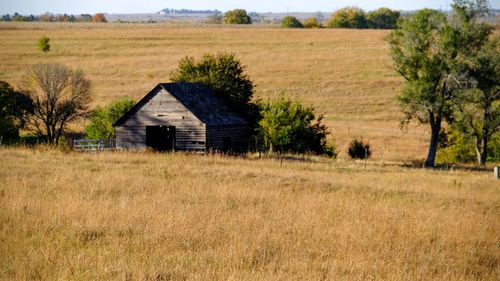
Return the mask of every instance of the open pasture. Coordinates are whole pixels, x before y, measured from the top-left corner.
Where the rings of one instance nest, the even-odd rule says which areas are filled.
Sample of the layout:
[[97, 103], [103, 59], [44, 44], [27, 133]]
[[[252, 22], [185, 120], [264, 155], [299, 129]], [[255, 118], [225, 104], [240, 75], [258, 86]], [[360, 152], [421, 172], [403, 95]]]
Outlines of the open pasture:
[[[374, 159], [394, 160], [424, 158], [426, 151], [427, 132], [424, 127], [412, 127], [405, 135], [399, 128], [400, 113], [395, 98], [402, 85], [402, 80], [391, 68], [388, 46], [383, 40], [387, 31], [326, 29], [296, 30], [262, 27], [233, 27], [184, 24], [126, 24], [0, 23], [0, 40], [1, 54], [0, 79], [18, 86], [26, 67], [36, 63], [56, 62], [83, 69], [94, 84], [94, 105], [103, 104], [124, 95], [139, 99], [158, 83], [168, 81], [168, 74], [177, 67], [178, 60], [185, 56], [199, 57], [203, 54], [223, 51], [234, 52], [247, 67], [247, 72], [256, 84], [256, 98], [266, 99], [286, 95], [300, 100], [316, 107], [318, 113], [325, 114], [325, 120], [341, 150], [340, 158], [345, 157], [345, 150], [349, 141], [354, 137], [362, 137], [372, 145]], [[45, 54], [37, 49], [37, 39], [44, 35], [51, 39], [51, 51]], [[83, 123], [76, 127], [81, 130]]]

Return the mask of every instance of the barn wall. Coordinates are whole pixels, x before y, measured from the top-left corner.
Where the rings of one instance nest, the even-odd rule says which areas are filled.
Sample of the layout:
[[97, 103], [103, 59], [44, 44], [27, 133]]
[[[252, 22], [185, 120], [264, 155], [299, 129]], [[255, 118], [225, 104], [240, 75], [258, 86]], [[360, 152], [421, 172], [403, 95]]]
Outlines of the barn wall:
[[207, 126], [207, 148], [211, 150], [219, 151], [223, 151], [227, 148], [224, 147], [224, 138], [229, 138], [231, 142], [231, 146], [230, 150], [234, 152], [241, 153], [247, 152], [248, 148], [248, 138], [247, 127], [242, 125], [229, 125], [225, 126]]
[[205, 150], [206, 146], [206, 137], [205, 124], [198, 119], [178, 101], [162, 88], [159, 93], [155, 95], [140, 108], [136, 113], [132, 115], [120, 126], [116, 126], [117, 147], [129, 149], [146, 149], [146, 126], [158, 126], [160, 125], [176, 127], [176, 149], [181, 150]]

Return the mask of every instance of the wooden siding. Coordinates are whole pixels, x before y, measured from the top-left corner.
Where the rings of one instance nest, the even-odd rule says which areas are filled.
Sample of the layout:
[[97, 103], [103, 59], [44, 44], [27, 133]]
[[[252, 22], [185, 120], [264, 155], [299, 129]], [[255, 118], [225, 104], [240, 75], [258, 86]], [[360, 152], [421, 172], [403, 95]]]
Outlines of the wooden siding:
[[248, 146], [248, 135], [246, 126], [238, 125], [227, 125], [223, 126], [207, 126], [207, 145], [208, 149], [218, 151], [223, 151], [227, 150], [224, 138], [229, 138], [231, 145], [230, 151], [238, 153], [242, 153], [247, 152]]
[[146, 126], [176, 126], [176, 136], [175, 149], [182, 150], [206, 150], [206, 138], [205, 125], [177, 100], [164, 90], [158, 89], [159, 93], [155, 95], [140, 108], [136, 113], [132, 115], [121, 125], [116, 127], [117, 148], [134, 149], [146, 149]]
[[191, 150], [204, 151], [209, 150], [242, 153], [246, 152], [248, 147], [246, 121], [221, 102], [209, 89], [201, 85], [190, 83], [172, 84], [159, 84], [126, 114], [115, 123], [117, 148], [132, 149], [146, 149], [146, 126], [175, 126], [175, 150]]

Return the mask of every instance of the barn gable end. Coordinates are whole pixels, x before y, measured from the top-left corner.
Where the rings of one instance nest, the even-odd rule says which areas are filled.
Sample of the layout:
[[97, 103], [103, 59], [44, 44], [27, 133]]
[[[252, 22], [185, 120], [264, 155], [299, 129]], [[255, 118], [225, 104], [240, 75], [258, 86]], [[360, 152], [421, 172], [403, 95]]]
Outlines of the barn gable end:
[[174, 126], [176, 131], [175, 140], [175, 147], [180, 150], [205, 150], [206, 135], [205, 124], [195, 116], [183, 105], [168, 92], [161, 87], [155, 87], [152, 91], [124, 116], [126, 118], [118, 120], [115, 125], [117, 136], [117, 146], [123, 148], [146, 149], [146, 126]]
[[127, 149], [144, 149], [151, 144], [151, 132], [155, 130], [162, 130], [172, 135], [166, 136], [168, 142], [173, 144], [167, 147], [177, 150], [195, 150], [199, 151], [214, 150], [229, 150], [237, 152], [246, 152], [247, 146], [247, 136], [246, 121], [227, 106], [212, 91], [202, 84], [196, 83], [164, 83], [158, 85], [151, 91], [114, 124], [116, 131], [117, 147]]

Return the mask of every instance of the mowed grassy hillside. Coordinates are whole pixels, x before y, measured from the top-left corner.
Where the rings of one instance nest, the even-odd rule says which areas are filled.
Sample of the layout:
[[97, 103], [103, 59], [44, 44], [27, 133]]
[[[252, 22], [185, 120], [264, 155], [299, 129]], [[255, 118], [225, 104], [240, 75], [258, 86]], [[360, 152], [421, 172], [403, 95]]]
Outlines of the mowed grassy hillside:
[[207, 155], [126, 153], [68, 154], [56, 150], [0, 149], [0, 279], [5, 280], [497, 280], [500, 275], [500, 197], [497, 180], [489, 173], [466, 171], [437, 171], [405, 168], [369, 162], [365, 170], [363, 163], [334, 161], [308, 162], [286, 161], [281, 168], [277, 160], [241, 159]]
[[[256, 97], [264, 99], [286, 95], [300, 100], [317, 108], [318, 113], [325, 113], [326, 121], [343, 152], [352, 137], [362, 136], [372, 144], [375, 159], [412, 159], [425, 157], [427, 134], [423, 127], [413, 128], [405, 135], [399, 128], [399, 120], [401, 116], [395, 98], [402, 86], [402, 80], [391, 68], [388, 46], [383, 40], [388, 31], [370, 30], [343, 30], [335, 29], [291, 30], [273, 28], [206, 26], [155, 24], [80, 24], [0, 23], [0, 61], [0, 79], [13, 84], [18, 84], [25, 69], [32, 64], [46, 62], [58, 62], [83, 69], [93, 82], [95, 98], [94, 105], [103, 104], [124, 95], [139, 99], [159, 82], [168, 82], [168, 74], [177, 67], [177, 62], [184, 56], [198, 57], [205, 53], [215, 53], [221, 51], [234, 52], [247, 67], [247, 72], [256, 84]], [[45, 54], [37, 49], [37, 39], [45, 35], [51, 39], [51, 51]]]

